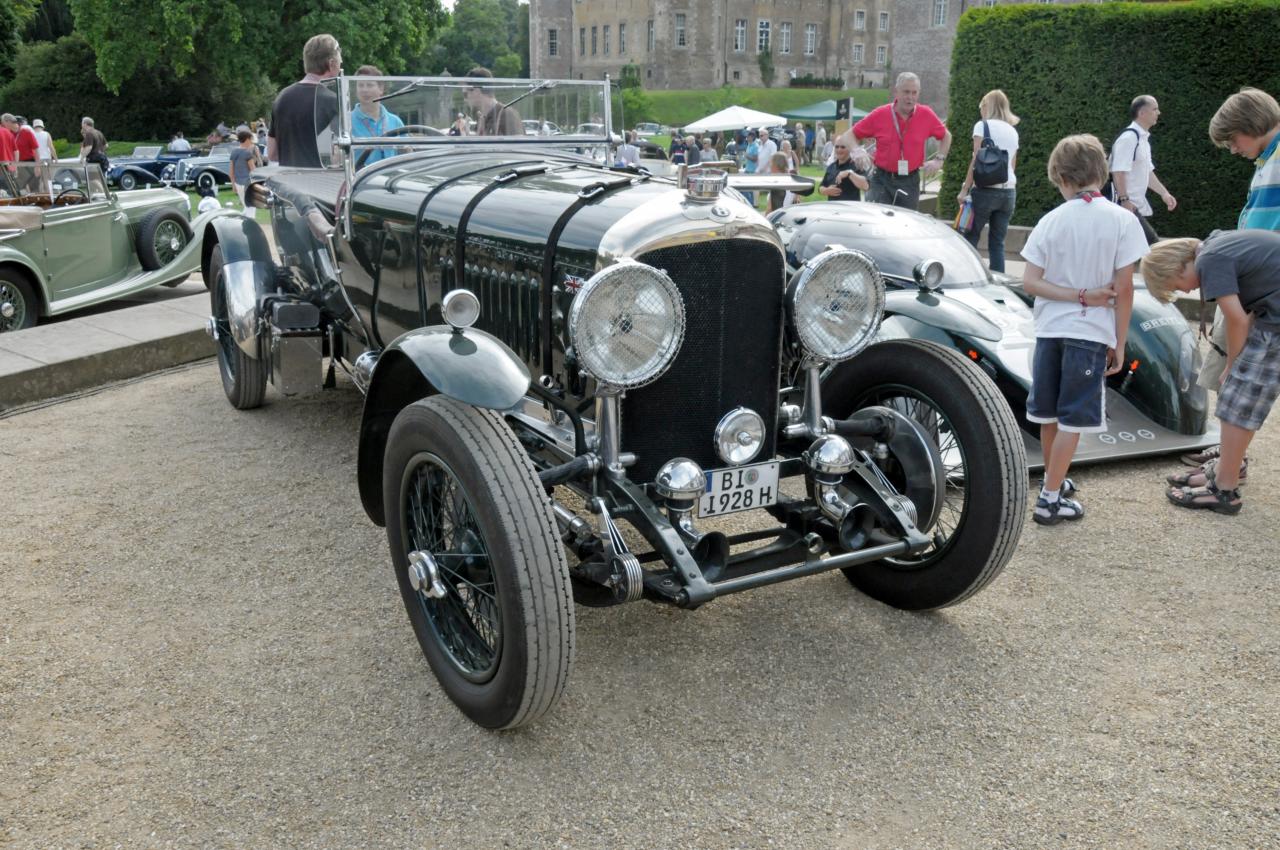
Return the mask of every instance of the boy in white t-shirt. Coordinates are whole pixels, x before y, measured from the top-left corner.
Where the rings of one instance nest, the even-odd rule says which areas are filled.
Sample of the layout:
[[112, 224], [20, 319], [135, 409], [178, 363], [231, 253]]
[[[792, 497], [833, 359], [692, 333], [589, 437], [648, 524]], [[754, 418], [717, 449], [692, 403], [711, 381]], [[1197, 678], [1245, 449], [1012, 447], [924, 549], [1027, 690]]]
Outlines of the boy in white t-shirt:
[[197, 207], [197, 214], [202, 214], [211, 211], [220, 209], [220, 205], [216, 196], [215, 189], [211, 187], [201, 186], [197, 188], [197, 193], [202, 197]]
[[1092, 135], [1074, 135], [1060, 140], [1050, 156], [1047, 174], [1067, 201], [1040, 219], [1021, 253], [1027, 262], [1023, 280], [1025, 291], [1037, 297], [1033, 308], [1037, 340], [1032, 363], [1032, 383], [1027, 402], [1027, 420], [1040, 423], [1046, 477], [1032, 518], [1042, 526], [1084, 517], [1083, 506], [1073, 498], [1075, 486], [1065, 477], [1081, 433], [1105, 432], [1105, 377], [1121, 370], [1133, 296], [1133, 267], [1149, 250], [1139, 221], [1130, 212], [1104, 199], [1099, 190], [1107, 176], [1107, 159], [1100, 141]]

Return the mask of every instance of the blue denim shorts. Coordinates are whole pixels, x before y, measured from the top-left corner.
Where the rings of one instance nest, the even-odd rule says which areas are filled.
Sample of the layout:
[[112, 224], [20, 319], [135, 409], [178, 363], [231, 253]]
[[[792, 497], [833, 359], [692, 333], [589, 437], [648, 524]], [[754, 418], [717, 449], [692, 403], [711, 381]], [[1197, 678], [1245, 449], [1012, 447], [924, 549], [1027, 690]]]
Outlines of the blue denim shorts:
[[1107, 345], [1097, 342], [1065, 338], [1037, 338], [1032, 362], [1032, 383], [1028, 397], [1026, 418], [1033, 423], [1056, 423], [1062, 431], [1085, 433], [1106, 431], [1105, 408], [1105, 376]]

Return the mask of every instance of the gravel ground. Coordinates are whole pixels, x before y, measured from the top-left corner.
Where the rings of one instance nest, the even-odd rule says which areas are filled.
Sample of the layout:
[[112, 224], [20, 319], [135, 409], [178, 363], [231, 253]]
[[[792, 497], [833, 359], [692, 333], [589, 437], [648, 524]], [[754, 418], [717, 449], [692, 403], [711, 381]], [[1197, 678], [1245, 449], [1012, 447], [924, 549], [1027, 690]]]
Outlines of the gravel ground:
[[7, 517], [0, 539], [0, 845], [19, 847], [414, 847], [1179, 848], [1275, 848], [1280, 830], [1280, 693], [1277, 573], [1280, 461], [1275, 425], [1258, 438], [1244, 512], [1237, 518], [1175, 512], [1160, 495], [1166, 460], [1083, 469], [1077, 477], [1091, 514], [1083, 523], [1044, 530], [1029, 523], [1014, 561], [991, 587], [962, 606], [923, 616], [895, 611], [858, 595], [837, 572], [734, 596], [691, 613], [642, 603], [611, 610], [578, 609], [578, 663], [566, 698], [551, 717], [520, 732], [495, 734], [471, 726], [438, 690], [415, 643], [389, 570], [384, 534], [363, 516], [354, 480], [360, 398], [352, 388], [238, 414], [227, 405], [210, 362], [0, 420]]

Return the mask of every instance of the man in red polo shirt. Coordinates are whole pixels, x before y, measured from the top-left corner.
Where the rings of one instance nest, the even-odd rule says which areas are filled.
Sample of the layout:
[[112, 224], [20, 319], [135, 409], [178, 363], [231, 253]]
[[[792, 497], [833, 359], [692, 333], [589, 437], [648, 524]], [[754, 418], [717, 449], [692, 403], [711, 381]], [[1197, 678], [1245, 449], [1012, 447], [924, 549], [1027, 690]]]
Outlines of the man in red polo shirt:
[[[951, 134], [930, 107], [919, 103], [920, 85], [919, 76], [910, 72], [902, 72], [895, 83], [893, 102], [876, 108], [852, 128], [859, 144], [869, 140], [875, 140], [874, 167], [869, 178], [869, 189], [865, 200], [917, 209], [920, 191], [919, 171], [923, 169], [924, 176], [930, 176], [939, 170], [951, 144]], [[930, 137], [941, 140], [936, 157], [925, 161], [925, 142]]]
[[5, 169], [11, 173], [16, 171], [15, 163], [17, 158], [16, 141], [14, 134], [6, 128], [0, 129], [0, 161]]

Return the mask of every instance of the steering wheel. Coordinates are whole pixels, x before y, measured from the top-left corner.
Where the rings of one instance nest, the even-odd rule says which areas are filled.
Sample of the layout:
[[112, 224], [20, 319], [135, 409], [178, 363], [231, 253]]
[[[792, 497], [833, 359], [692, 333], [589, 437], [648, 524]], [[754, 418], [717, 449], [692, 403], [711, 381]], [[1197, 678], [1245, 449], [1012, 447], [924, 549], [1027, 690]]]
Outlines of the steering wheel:
[[68, 187], [57, 194], [53, 200], [53, 205], [57, 205], [61, 201], [63, 197], [71, 193], [75, 193], [81, 196], [86, 201], [90, 200], [88, 194], [82, 189], [78, 187]]
[[[436, 128], [424, 125], [411, 124], [395, 128], [386, 132], [384, 137], [394, 137], [413, 133], [431, 136], [441, 136], [446, 134]], [[368, 147], [357, 156], [356, 169], [361, 168], [367, 163], [368, 159], [377, 147]]]

